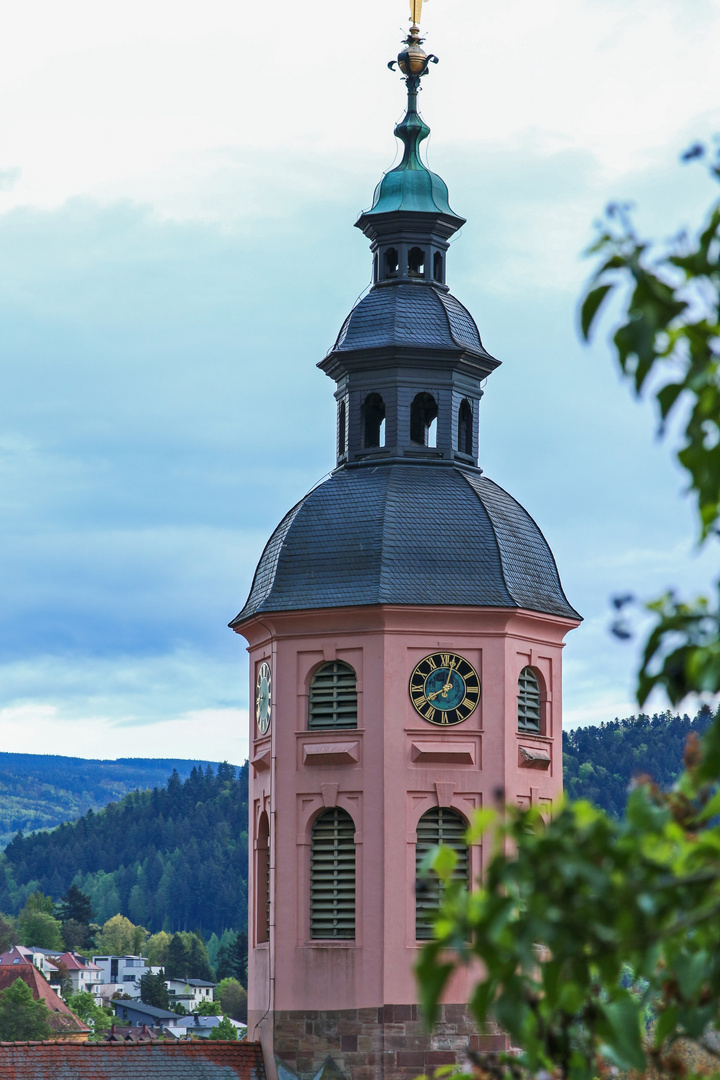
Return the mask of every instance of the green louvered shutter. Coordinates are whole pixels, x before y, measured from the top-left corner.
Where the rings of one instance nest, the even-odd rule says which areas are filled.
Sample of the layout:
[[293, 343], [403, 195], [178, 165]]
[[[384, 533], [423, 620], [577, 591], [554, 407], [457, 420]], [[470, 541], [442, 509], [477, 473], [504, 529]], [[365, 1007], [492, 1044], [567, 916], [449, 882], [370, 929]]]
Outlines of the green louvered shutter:
[[355, 939], [355, 825], [349, 814], [340, 808], [325, 810], [313, 825], [311, 846], [310, 921], [311, 939]]
[[433, 935], [433, 920], [442, 898], [443, 883], [432, 873], [426, 877], [420, 877], [420, 867], [424, 858], [431, 849], [441, 844], [451, 847], [457, 855], [457, 861], [451, 879], [469, 885], [469, 853], [465, 838], [467, 823], [458, 813], [449, 808], [437, 807], [428, 811], [420, 818], [417, 828], [416, 861], [416, 880], [418, 884], [416, 899], [416, 939], [421, 940], [431, 939]]
[[537, 677], [530, 667], [526, 667], [521, 670], [518, 682], [518, 731], [540, 733], [541, 723], [540, 689]]
[[322, 664], [316, 671], [311, 682], [309, 704], [309, 727], [313, 729], [357, 728], [357, 701], [356, 674], [352, 667], [340, 661]]

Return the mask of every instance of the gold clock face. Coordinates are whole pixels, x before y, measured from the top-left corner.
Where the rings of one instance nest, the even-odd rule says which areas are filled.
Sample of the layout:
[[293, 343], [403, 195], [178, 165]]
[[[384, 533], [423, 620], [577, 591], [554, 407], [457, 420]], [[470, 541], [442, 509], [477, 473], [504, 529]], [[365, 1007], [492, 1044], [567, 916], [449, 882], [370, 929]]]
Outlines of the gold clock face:
[[271, 718], [271, 670], [268, 662], [264, 662], [259, 666], [256, 684], [256, 719], [258, 731], [262, 736], [269, 730]]
[[437, 652], [427, 656], [418, 663], [412, 673], [409, 686], [411, 700], [414, 708], [426, 721], [438, 726], [451, 726], [461, 723], [473, 713], [480, 699], [480, 682], [477, 672], [467, 660], [454, 653]]

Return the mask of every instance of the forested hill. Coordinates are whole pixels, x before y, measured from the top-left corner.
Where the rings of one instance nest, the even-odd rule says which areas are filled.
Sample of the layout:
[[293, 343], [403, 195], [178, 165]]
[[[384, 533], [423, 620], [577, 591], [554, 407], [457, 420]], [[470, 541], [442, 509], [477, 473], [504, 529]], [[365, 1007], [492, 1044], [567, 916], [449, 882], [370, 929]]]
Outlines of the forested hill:
[[624, 812], [629, 786], [634, 776], [648, 774], [663, 789], [670, 788], [682, 769], [684, 744], [691, 731], [701, 736], [715, 717], [711, 710], [704, 706], [692, 720], [687, 716], [674, 716], [669, 712], [611, 721], [563, 733], [563, 761], [565, 793], [572, 799], [587, 799], [616, 817], [621, 817]]
[[16, 836], [0, 859], [0, 911], [17, 913], [30, 893], [39, 888], [57, 902], [73, 883], [91, 898], [96, 920], [101, 924], [119, 912], [151, 932], [199, 929], [206, 938], [227, 928], [242, 929], [247, 923], [248, 801], [248, 764], [238, 770], [226, 763], [215, 769], [194, 767], [184, 783], [175, 770], [165, 786], [134, 792], [96, 814], [91, 810], [78, 820], [47, 832]]
[[131, 791], [165, 784], [174, 768], [184, 780], [195, 766], [205, 769], [209, 762], [165, 759], [122, 758], [115, 760], [88, 759], [51, 755], [9, 753], [1, 752], [0, 757], [0, 848], [4, 847], [18, 831], [29, 832], [55, 826], [81, 816], [89, 809], [97, 811]]

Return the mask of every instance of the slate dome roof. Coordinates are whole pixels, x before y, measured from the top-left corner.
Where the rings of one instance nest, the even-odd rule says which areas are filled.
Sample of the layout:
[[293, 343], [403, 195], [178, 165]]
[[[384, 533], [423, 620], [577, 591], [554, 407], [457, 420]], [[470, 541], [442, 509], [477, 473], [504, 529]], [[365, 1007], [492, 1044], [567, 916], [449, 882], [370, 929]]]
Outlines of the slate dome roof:
[[565, 597], [551, 550], [535, 522], [515, 500], [491, 480], [472, 470], [432, 464], [390, 464], [354, 469], [340, 468], [303, 498], [283, 519], [267, 544], [257, 568], [248, 601], [231, 626], [235, 627], [257, 613], [375, 604], [521, 608], [574, 619], [580, 618]]
[[437, 348], [471, 352], [485, 357], [489, 356], [482, 343], [476, 323], [466, 308], [446, 290], [423, 284], [409, 284], [394, 283], [388, 286], [375, 286], [355, 306], [345, 320], [332, 351], [341, 352], [388, 347]]

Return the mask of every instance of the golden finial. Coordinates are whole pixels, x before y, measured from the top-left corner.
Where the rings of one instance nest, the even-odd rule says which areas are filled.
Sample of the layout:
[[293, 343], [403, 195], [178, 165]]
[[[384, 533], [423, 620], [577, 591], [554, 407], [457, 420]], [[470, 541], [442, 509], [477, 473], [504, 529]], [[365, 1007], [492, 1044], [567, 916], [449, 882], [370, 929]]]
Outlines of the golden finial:
[[429, 63], [438, 63], [438, 58], [432, 54], [426, 54], [421, 45], [424, 39], [421, 35], [419, 26], [423, 3], [427, 0], [410, 0], [411, 21], [412, 25], [404, 42], [405, 47], [398, 56], [396, 61], [389, 62], [388, 67], [392, 70], [397, 65], [404, 76], [409, 90], [416, 94], [419, 87], [419, 79], [427, 73]]
[[414, 27], [419, 27], [421, 19], [422, 8], [424, 0], [410, 0], [410, 10], [411, 16], [410, 21]]

